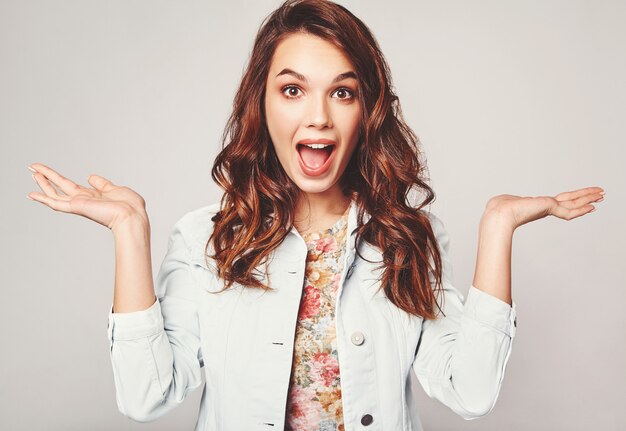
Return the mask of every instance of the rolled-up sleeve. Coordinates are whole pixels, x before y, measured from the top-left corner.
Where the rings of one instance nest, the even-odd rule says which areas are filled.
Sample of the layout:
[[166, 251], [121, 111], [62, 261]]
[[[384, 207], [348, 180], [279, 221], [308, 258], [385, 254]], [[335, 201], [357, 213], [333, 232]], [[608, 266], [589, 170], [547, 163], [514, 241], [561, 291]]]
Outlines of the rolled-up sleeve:
[[201, 369], [203, 365], [200, 345], [197, 304], [197, 292], [190, 271], [190, 250], [182, 235], [181, 227], [184, 223], [184, 217], [174, 225], [169, 238], [167, 253], [161, 265], [155, 281], [155, 291], [157, 299], [149, 309], [127, 313], [112, 313], [112, 307], [109, 311], [108, 337], [110, 344], [110, 353], [115, 384], [117, 405], [120, 412], [136, 421], [145, 422], [155, 420], [181, 403], [190, 391], [201, 385]]
[[471, 285], [465, 302], [462, 295], [452, 284], [452, 268], [448, 257], [449, 237], [441, 221], [434, 214], [429, 214], [441, 254], [443, 266], [443, 315], [434, 320], [425, 320], [422, 326], [420, 339], [414, 360], [413, 369], [425, 391], [429, 396], [440, 401], [465, 419], [474, 419], [488, 414], [494, 407], [500, 390], [516, 329], [516, 305], [513, 300], [511, 305]]

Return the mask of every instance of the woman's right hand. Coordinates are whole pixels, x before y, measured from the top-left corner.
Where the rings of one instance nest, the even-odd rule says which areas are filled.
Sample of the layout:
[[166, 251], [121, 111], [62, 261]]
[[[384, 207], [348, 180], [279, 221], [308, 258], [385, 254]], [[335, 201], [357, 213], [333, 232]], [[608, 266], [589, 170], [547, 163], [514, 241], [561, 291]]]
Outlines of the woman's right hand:
[[[56, 211], [76, 214], [87, 218], [107, 227], [113, 231], [124, 222], [132, 218], [138, 218], [149, 224], [144, 198], [128, 187], [115, 185], [110, 181], [103, 177], [96, 175], [89, 176], [87, 181], [93, 188], [84, 187], [64, 177], [50, 168], [40, 163], [33, 163], [29, 168], [34, 172], [33, 177], [44, 193], [34, 192], [29, 193], [28, 197], [44, 204]], [[55, 185], [63, 194], [58, 194], [51, 183]]]

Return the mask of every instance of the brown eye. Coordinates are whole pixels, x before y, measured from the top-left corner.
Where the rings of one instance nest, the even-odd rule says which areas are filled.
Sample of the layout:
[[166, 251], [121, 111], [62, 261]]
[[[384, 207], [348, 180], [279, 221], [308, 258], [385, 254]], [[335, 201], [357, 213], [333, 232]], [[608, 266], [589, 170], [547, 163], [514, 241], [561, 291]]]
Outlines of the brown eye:
[[350, 99], [354, 97], [354, 93], [350, 89], [344, 88], [340, 88], [335, 92], [339, 99], [344, 100]]
[[293, 86], [288, 86], [284, 88], [283, 87], [282, 92], [289, 98], [297, 98], [299, 94], [297, 93], [301, 90], [297, 87]]

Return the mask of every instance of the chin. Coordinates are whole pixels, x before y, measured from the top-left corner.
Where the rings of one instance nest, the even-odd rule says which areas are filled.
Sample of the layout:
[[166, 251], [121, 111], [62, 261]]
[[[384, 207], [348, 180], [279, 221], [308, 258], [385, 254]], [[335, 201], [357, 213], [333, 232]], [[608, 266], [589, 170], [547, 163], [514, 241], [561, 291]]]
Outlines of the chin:
[[323, 193], [327, 191], [332, 188], [335, 182], [331, 178], [319, 179], [313, 179], [297, 178], [294, 182], [302, 192], [309, 194]]

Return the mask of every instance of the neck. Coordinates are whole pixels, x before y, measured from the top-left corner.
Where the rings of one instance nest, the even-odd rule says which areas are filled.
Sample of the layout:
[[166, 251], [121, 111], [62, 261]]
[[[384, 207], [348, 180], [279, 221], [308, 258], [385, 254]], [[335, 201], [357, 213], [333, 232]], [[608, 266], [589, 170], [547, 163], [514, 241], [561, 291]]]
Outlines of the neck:
[[295, 212], [295, 225], [300, 233], [322, 229], [332, 226], [337, 219], [344, 214], [350, 204], [350, 198], [344, 195], [338, 186], [322, 193], [303, 193], [298, 201]]

